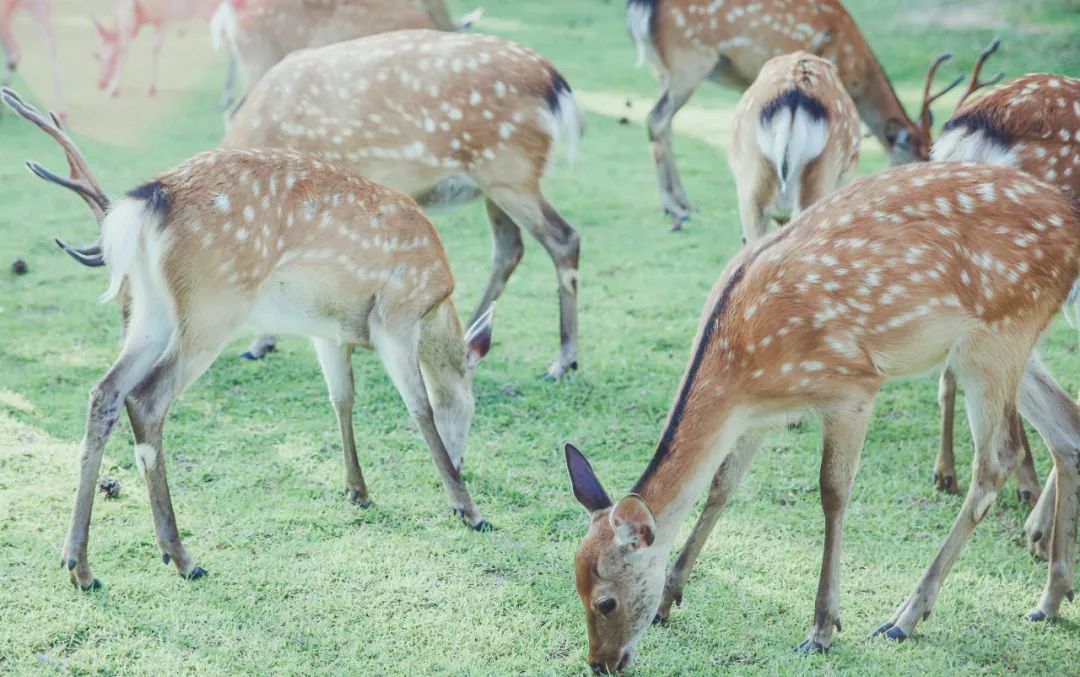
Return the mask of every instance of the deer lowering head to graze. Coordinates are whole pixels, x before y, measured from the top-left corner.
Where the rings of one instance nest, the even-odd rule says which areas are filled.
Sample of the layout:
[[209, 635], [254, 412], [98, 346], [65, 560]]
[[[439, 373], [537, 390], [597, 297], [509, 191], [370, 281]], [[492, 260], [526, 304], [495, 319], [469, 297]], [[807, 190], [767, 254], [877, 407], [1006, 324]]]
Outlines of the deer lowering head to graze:
[[737, 184], [740, 214], [745, 243], [764, 237], [769, 219], [785, 223], [822, 197], [834, 191], [858, 162], [860, 145], [860, 121], [852, 101], [837, 78], [836, 68], [831, 62], [805, 52], [797, 52], [771, 59], [765, 63], [753, 85], [746, 90], [735, 111], [732, 141], [728, 159]]
[[838, 0], [737, 0], [705, 2], [694, 0], [627, 0], [626, 18], [629, 30], [639, 49], [639, 61], [648, 60], [656, 74], [662, 92], [646, 123], [658, 172], [663, 207], [675, 220], [676, 227], [689, 217], [692, 207], [681, 184], [672, 153], [671, 129], [673, 116], [683, 107], [699, 84], [706, 78], [739, 90], [749, 87], [766, 61], [771, 57], [801, 50], [826, 58], [837, 65], [839, 79], [854, 101], [861, 118], [882, 143], [893, 165], [928, 158], [927, 132], [907, 115], [884, 71], [849, 13]]
[[[429, 28], [452, 31], [468, 28], [479, 15], [475, 12], [456, 24], [451, 20], [443, 0], [426, 0], [423, 7], [411, 0], [303, 0], [223, 0], [210, 23], [216, 42], [225, 41], [242, 69], [245, 80], [245, 91], [250, 90], [266, 72], [288, 54], [299, 49], [323, 46], [342, 41], [396, 30]], [[230, 103], [234, 95], [230, 91], [228, 98]]]
[[52, 29], [51, 16], [51, 0], [0, 0], [0, 48], [4, 50], [5, 64], [5, 73], [2, 83], [5, 87], [9, 85], [21, 59], [21, 52], [19, 44], [16, 40], [13, 29], [14, 13], [21, 8], [30, 15], [36, 27], [48, 57], [52, 74], [53, 94], [56, 112], [62, 119], [66, 114], [66, 104], [61, 82], [61, 68]]
[[424, 207], [449, 206], [484, 196], [494, 238], [493, 272], [472, 319], [477, 319], [499, 295], [523, 254], [521, 228], [535, 236], [551, 256], [556, 268], [559, 292], [561, 352], [546, 374], [553, 379], [578, 366], [577, 313], [579, 235], [543, 196], [539, 183], [554, 157], [554, 148], [561, 131], [573, 145], [582, 131], [581, 112], [566, 82], [551, 63], [532, 50], [498, 37], [419, 30], [382, 34], [292, 54], [266, 74], [237, 111], [222, 144], [227, 147], [288, 147], [340, 162], [368, 178], [411, 194]]
[[[83, 588], [98, 587], [87, 562], [87, 541], [91, 509], [103, 448], [124, 406], [135, 436], [137, 464], [148, 485], [158, 545], [165, 563], [174, 562], [181, 576], [194, 579], [205, 573], [183, 549], [175, 522], [165, 475], [162, 429], [170, 404], [210, 366], [229, 339], [247, 322], [267, 330], [311, 337], [338, 420], [345, 462], [347, 490], [355, 502], [366, 507], [370, 500], [357, 458], [351, 422], [354, 391], [351, 357], [355, 345], [376, 350], [430, 449], [455, 512], [472, 528], [488, 529], [460, 475], [465, 442], [473, 414], [472, 373], [490, 345], [491, 310], [487, 310], [464, 337], [451, 297], [453, 278], [437, 233], [412, 198], [363, 179], [340, 165], [290, 151], [225, 149], [203, 152], [112, 202], [101, 223], [101, 253], [112, 277], [105, 298], [112, 298], [125, 283], [131, 295], [130, 318], [119, 358], [91, 391], [74, 513], [62, 557], [74, 583]], [[78, 180], [58, 179], [84, 196], [103, 193], [85, 174]], [[19, 112], [37, 113], [5, 91]], [[73, 167], [86, 164], [67, 147]]]
[[98, 86], [106, 91], [108, 97], [115, 97], [119, 89], [119, 84], [132, 42], [144, 26], [152, 26], [154, 30], [151, 63], [151, 78], [148, 90], [151, 96], [157, 92], [158, 64], [166, 27], [172, 23], [194, 19], [209, 20], [223, 0], [119, 0], [115, 10], [115, 26], [109, 29], [95, 19], [94, 23], [98, 38], [98, 47], [96, 53], [100, 68]]
[[[972, 484], [947, 540], [911, 594], [878, 633], [902, 641], [930, 613], [945, 577], [1021, 454], [1012, 415], [1018, 410], [1040, 431], [1054, 455], [1059, 500], [1054, 518], [1050, 578], [1031, 620], [1054, 618], [1064, 597], [1072, 597], [1080, 467], [1080, 411], [1031, 354], [1038, 337], [1069, 294], [1080, 272], [1080, 207], [1062, 191], [1017, 170], [975, 163], [939, 163], [902, 166], [859, 180], [811, 207], [786, 227], [745, 248], [728, 267], [707, 301], [690, 359], [655, 454], [631, 492], [613, 504], [579, 451], [568, 445], [567, 460], [575, 496], [590, 513], [592, 522], [575, 559], [577, 588], [584, 604], [589, 636], [589, 662], [598, 670], [617, 670], [629, 663], [631, 650], [655, 616], [665, 619], [718, 515], [771, 428], [808, 413], [821, 418], [823, 441], [820, 480], [825, 523], [825, 548], [812, 625], [801, 651], [828, 649], [834, 627], [840, 626], [838, 584], [844, 516], [877, 391], [888, 380], [949, 364], [963, 386], [976, 449]], [[712, 486], [704, 511], [665, 584], [664, 569], [682, 523], [711, 480]]]
[[[988, 162], [1017, 168], [1080, 196], [1080, 79], [1051, 74], [1028, 74], [1008, 81], [961, 105], [947, 123], [931, 151], [932, 159], [939, 161], [967, 160]], [[1029, 453], [1017, 472], [1018, 491], [1022, 501], [1038, 505], [1025, 526], [1029, 547], [1040, 557], [1049, 558], [1049, 532], [1055, 498], [1053, 477], [1048, 478], [1046, 493], [1040, 496], [1040, 485]], [[956, 377], [947, 370], [942, 375], [939, 395], [942, 411], [942, 438], [934, 473], [935, 483], [939, 489], [956, 493], [958, 489], [953, 446], [953, 417], [956, 389]]]

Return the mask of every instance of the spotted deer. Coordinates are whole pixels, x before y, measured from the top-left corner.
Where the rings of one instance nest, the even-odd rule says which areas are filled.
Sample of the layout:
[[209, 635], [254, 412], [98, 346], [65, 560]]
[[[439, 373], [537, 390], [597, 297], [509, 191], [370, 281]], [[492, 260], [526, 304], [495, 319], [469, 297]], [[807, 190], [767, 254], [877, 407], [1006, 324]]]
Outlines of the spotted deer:
[[[483, 196], [494, 236], [493, 271], [474, 314], [473, 321], [499, 296], [524, 252], [520, 229], [528, 231], [544, 246], [556, 266], [559, 293], [561, 351], [545, 375], [553, 379], [578, 366], [576, 297], [578, 284], [579, 236], [541, 193], [540, 181], [553, 160], [555, 142], [563, 133], [572, 150], [583, 129], [581, 112], [566, 81], [549, 61], [530, 49], [494, 36], [416, 30], [382, 34], [294, 53], [269, 71], [238, 109], [222, 143], [226, 147], [288, 147], [342, 163], [366, 177], [410, 194], [425, 208], [456, 205]], [[249, 352], [254, 358], [273, 340], [259, 339]]]
[[50, 63], [55, 109], [60, 117], [66, 117], [66, 103], [62, 86], [61, 67], [52, 28], [51, 15], [51, 0], [0, 0], [0, 45], [3, 49], [5, 57], [5, 73], [2, 84], [8, 87], [21, 60], [21, 51], [13, 30], [14, 13], [20, 8], [29, 14], [39, 34], [40, 39]]
[[[216, 43], [225, 42], [242, 70], [246, 89], [250, 89], [273, 66], [288, 54], [302, 48], [319, 47], [346, 40], [397, 30], [426, 28], [453, 31], [466, 29], [480, 16], [477, 10], [456, 23], [450, 19], [444, 0], [425, 0], [422, 6], [409, 0], [305, 0], [299, 3], [294, 0], [223, 0], [211, 21], [211, 29]], [[230, 76], [225, 105], [230, 105], [234, 98], [235, 80]]]
[[647, 60], [656, 74], [661, 96], [648, 115], [647, 126], [658, 174], [663, 207], [678, 229], [694, 210], [683, 189], [673, 158], [671, 134], [672, 119], [706, 78], [725, 86], [743, 90], [749, 87], [768, 58], [802, 50], [835, 62], [839, 79], [851, 96], [862, 119], [881, 142], [894, 165], [928, 158], [930, 130], [911, 120], [895, 92], [890, 81], [850, 14], [838, 0], [627, 0], [626, 23], [638, 49], [639, 64]]
[[853, 102], [838, 79], [836, 67], [829, 61], [805, 52], [796, 52], [774, 58], [765, 63], [753, 85], [746, 90], [735, 111], [732, 139], [728, 160], [736, 180], [745, 243], [764, 236], [769, 220], [773, 219], [782, 225], [822, 197], [834, 191], [858, 162], [860, 145], [860, 121]]
[[[930, 613], [944, 579], [1021, 454], [1012, 415], [1018, 410], [1042, 433], [1055, 459], [1058, 499], [1053, 519], [1051, 567], [1043, 596], [1029, 616], [1033, 621], [1053, 618], [1073, 589], [1080, 462], [1080, 410], [1031, 354], [1039, 336], [1069, 294], [1080, 272], [1080, 206], [1062, 191], [1016, 169], [971, 163], [935, 163], [901, 166], [856, 181], [806, 210], [786, 227], [746, 247], [735, 257], [708, 297], [684, 376], [652, 459], [630, 492], [613, 503], [579, 450], [568, 444], [566, 459], [575, 496], [592, 518], [575, 560], [577, 589], [584, 605], [589, 638], [588, 660], [596, 670], [619, 670], [629, 663], [633, 647], [654, 618], [667, 618], [720, 511], [741, 480], [770, 429], [809, 412], [821, 418], [823, 445], [819, 484], [825, 520], [824, 553], [812, 624], [801, 651], [825, 651], [840, 624], [838, 586], [844, 516], [876, 394], [885, 381], [948, 363], [967, 392], [968, 416], [976, 446], [973, 480], [950, 534], [912, 593], [876, 634], [903, 641]], [[665, 583], [664, 569], [681, 525], [711, 480], [705, 508]]]
[[230, 337], [245, 323], [311, 338], [337, 415], [345, 462], [347, 492], [363, 508], [371, 502], [357, 458], [352, 426], [354, 390], [351, 357], [354, 346], [375, 349], [430, 450], [455, 513], [471, 528], [489, 530], [460, 475], [466, 438], [473, 415], [472, 373], [491, 344], [491, 308], [463, 335], [451, 297], [454, 281], [437, 232], [411, 198], [362, 178], [338, 164], [286, 150], [220, 149], [202, 152], [109, 203], [62, 131], [5, 89], [4, 101], [62, 142], [73, 171], [70, 179], [46, 172], [93, 204], [101, 226], [101, 253], [111, 275], [104, 299], [113, 298], [126, 283], [131, 295], [130, 318], [120, 356], [91, 391], [75, 506], [62, 558], [74, 584], [84, 589], [99, 587], [86, 561], [90, 515], [103, 448], [124, 407], [134, 432], [136, 463], [148, 486], [158, 545], [165, 563], [172, 561], [183, 578], [198, 578], [206, 572], [183, 550], [166, 483], [162, 430], [169, 407], [214, 361]]
[[[151, 58], [151, 78], [147, 93], [156, 95], [158, 64], [166, 27], [170, 24], [195, 19], [209, 21], [223, 0], [119, 0], [115, 10], [115, 24], [113, 28], [108, 28], [95, 18], [94, 23], [98, 38], [98, 45], [95, 55], [100, 65], [98, 87], [104, 89], [109, 98], [115, 97], [119, 90], [119, 84], [132, 42], [144, 26], [152, 26], [154, 30]], [[230, 72], [235, 67], [230, 64]]]
[[[1008, 81], [961, 105], [947, 123], [931, 151], [932, 159], [941, 161], [958, 160], [982, 161], [1018, 168], [1080, 196], [1080, 79], [1051, 74], [1028, 74]], [[1029, 453], [1017, 473], [1018, 489], [1021, 500], [1036, 506], [1025, 527], [1029, 548], [1041, 558], [1048, 559], [1050, 523], [1055, 502], [1053, 477], [1048, 477], [1046, 492], [1040, 496], [1040, 485]], [[937, 487], [944, 491], [958, 492], [953, 446], [953, 414], [955, 406], [956, 377], [947, 369], [942, 375], [939, 392], [942, 414], [941, 444], [934, 474]], [[1077, 300], [1071, 296], [1070, 306]]]

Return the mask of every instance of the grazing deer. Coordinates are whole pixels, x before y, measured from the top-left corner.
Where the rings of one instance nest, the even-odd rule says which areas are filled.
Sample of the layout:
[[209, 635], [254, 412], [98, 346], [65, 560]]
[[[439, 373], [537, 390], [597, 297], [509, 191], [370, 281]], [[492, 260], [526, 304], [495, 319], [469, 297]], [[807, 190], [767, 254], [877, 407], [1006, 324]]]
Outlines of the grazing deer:
[[831, 62], [805, 52], [797, 52], [767, 60], [752, 86], [746, 90], [735, 111], [731, 149], [727, 157], [737, 184], [740, 213], [745, 243], [765, 236], [768, 220], [773, 219], [782, 225], [822, 197], [834, 191], [858, 162], [860, 145], [860, 121], [853, 102], [838, 79], [836, 68]]
[[474, 369], [491, 344], [491, 308], [463, 336], [451, 296], [454, 282], [437, 233], [413, 199], [355, 175], [342, 166], [290, 151], [223, 149], [202, 152], [110, 204], [63, 132], [5, 89], [3, 100], [61, 142], [73, 170], [70, 180], [45, 172], [93, 204], [101, 225], [101, 252], [112, 276], [104, 299], [112, 298], [127, 283], [131, 298], [130, 318], [120, 356], [91, 392], [75, 507], [62, 558], [74, 584], [85, 589], [99, 586], [87, 564], [87, 541], [91, 509], [103, 448], [124, 406], [136, 437], [135, 460], [148, 485], [158, 544], [165, 562], [173, 561], [182, 577], [196, 579], [205, 573], [183, 549], [176, 525], [165, 475], [162, 429], [170, 404], [209, 367], [233, 334], [247, 321], [269, 329], [311, 337], [340, 427], [348, 492], [363, 507], [370, 501], [357, 458], [351, 421], [354, 390], [351, 357], [354, 346], [375, 349], [429, 447], [455, 512], [473, 529], [488, 530], [459, 473], [474, 406], [471, 381]]
[[[424, 9], [408, 0], [355, 0], [346, 3], [339, 0], [307, 0], [299, 3], [294, 0], [223, 0], [210, 22], [216, 44], [224, 41], [244, 72], [245, 89], [252, 88], [266, 72], [288, 54], [302, 48], [319, 47], [346, 40], [397, 30], [424, 28], [454, 31], [467, 29], [479, 16], [479, 12], [471, 13], [459, 23], [451, 21], [444, 0], [426, 0]], [[234, 77], [229, 78], [226, 106], [234, 100]]]
[[558, 280], [561, 352], [545, 374], [554, 380], [578, 365], [576, 300], [578, 281], [579, 235], [544, 198], [539, 184], [552, 159], [561, 128], [573, 148], [582, 130], [582, 115], [568, 85], [552, 64], [530, 49], [494, 36], [415, 30], [377, 35], [292, 54], [269, 71], [238, 109], [222, 144], [227, 147], [287, 147], [341, 162], [366, 177], [412, 195], [424, 207], [452, 206], [484, 195], [494, 237], [493, 272], [472, 319], [477, 319], [502, 291], [524, 252], [520, 229], [528, 231], [540, 241], [555, 263]]
[[[1016, 167], [1080, 196], [1080, 79], [1050, 74], [1028, 74], [1011, 80], [992, 89], [976, 99], [960, 104], [930, 152], [933, 160], [975, 160]], [[1019, 498], [1036, 507], [1025, 526], [1029, 549], [1042, 558], [1049, 558], [1049, 529], [1054, 503], [1054, 478], [1048, 476], [1046, 490], [1041, 496], [1039, 482], [1029, 452], [1017, 475]], [[941, 445], [934, 473], [937, 488], [955, 493], [957, 489], [953, 442], [953, 419], [956, 389], [956, 376], [947, 369], [942, 375], [939, 391], [942, 413]], [[980, 62], [973, 76], [973, 84], [978, 78]], [[1021, 436], [1027, 450], [1026, 436]]]
[[10, 84], [21, 58], [21, 52], [12, 27], [13, 17], [16, 10], [22, 9], [29, 13], [39, 33], [40, 39], [49, 58], [52, 74], [55, 108], [61, 118], [66, 117], [66, 104], [61, 81], [61, 68], [51, 24], [51, 0], [0, 0], [0, 44], [5, 54], [5, 75], [2, 83], [5, 87]]
[[152, 47], [151, 78], [148, 91], [150, 95], [156, 95], [158, 64], [166, 26], [173, 23], [197, 18], [209, 21], [222, 0], [119, 0], [115, 12], [115, 27], [111, 29], [104, 26], [95, 17], [94, 22], [99, 40], [96, 56], [99, 62], [100, 70], [98, 86], [106, 91], [108, 97], [113, 98], [118, 94], [119, 83], [131, 44], [143, 26], [152, 26], [154, 30]]
[[854, 21], [839, 0], [737, 0], [705, 2], [694, 0], [627, 0], [626, 20], [631, 35], [637, 45], [640, 63], [646, 59], [655, 70], [662, 94], [648, 117], [647, 126], [658, 173], [663, 206], [677, 230], [693, 211], [674, 164], [671, 136], [672, 119], [705, 78], [741, 90], [749, 87], [768, 58], [804, 49], [837, 64], [839, 79], [852, 97], [860, 115], [885, 148], [893, 165], [928, 158], [930, 130], [909, 119], [887, 76]]
[[[828, 649], [834, 627], [840, 627], [838, 584], [844, 516], [876, 394], [885, 381], [948, 363], [963, 386], [976, 450], [972, 483], [950, 534], [913, 592], [878, 633], [902, 641], [931, 611], [945, 577], [1021, 454], [1012, 413], [1018, 410], [1042, 433], [1055, 458], [1058, 501], [1053, 520], [1050, 578], [1031, 620], [1055, 618], [1064, 597], [1072, 598], [1080, 468], [1080, 410], [1031, 354], [1040, 334], [1068, 296], [1080, 272], [1080, 206], [1059, 189], [1014, 169], [974, 163], [933, 163], [894, 168], [857, 181], [816, 204], [783, 229], [743, 249], [712, 290], [703, 313], [689, 363], [653, 458], [629, 494], [613, 504], [582, 454], [568, 444], [566, 457], [575, 496], [592, 517], [576, 558], [577, 589], [584, 605], [589, 636], [589, 661], [597, 671], [625, 668], [633, 647], [654, 617], [666, 618], [722, 508], [748, 468], [769, 429], [809, 412], [822, 420], [821, 500], [825, 516], [825, 547], [813, 621], [802, 651]], [[703, 512], [665, 584], [664, 569], [679, 528], [711, 480], [712, 486]]]

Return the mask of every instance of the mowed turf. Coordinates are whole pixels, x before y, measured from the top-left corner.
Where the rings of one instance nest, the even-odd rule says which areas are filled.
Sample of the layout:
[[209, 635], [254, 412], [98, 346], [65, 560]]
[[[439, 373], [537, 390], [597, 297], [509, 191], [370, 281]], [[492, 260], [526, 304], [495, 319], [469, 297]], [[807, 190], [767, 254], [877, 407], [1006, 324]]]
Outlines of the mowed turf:
[[[676, 122], [676, 153], [687, 189], [701, 212], [678, 234], [662, 218], [642, 119], [655, 98], [649, 70], [636, 69], [620, 0], [485, 0], [482, 29], [534, 46], [557, 63], [587, 109], [587, 133], [576, 165], [561, 160], [544, 186], [552, 201], [581, 232], [581, 369], [557, 384], [538, 380], [558, 347], [556, 281], [552, 264], [534, 240], [496, 309], [493, 351], [476, 372], [476, 413], [465, 459], [465, 476], [494, 533], [469, 532], [451, 515], [428, 452], [374, 355], [356, 353], [356, 435], [374, 507], [363, 511], [345, 500], [338, 434], [316, 361], [305, 341], [287, 338], [265, 362], [249, 363], [235, 356], [248, 337], [240, 337], [172, 410], [164, 436], [172, 495], [185, 545], [210, 576], [187, 583], [161, 562], [126, 423], [116, 427], [101, 473], [121, 482], [120, 498], [96, 501], [88, 556], [104, 588], [90, 595], [73, 591], [58, 561], [76, 481], [87, 392], [118, 352], [119, 324], [116, 306], [95, 303], [106, 284], [104, 272], [76, 266], [54, 248], [51, 236], [91, 240], [93, 219], [77, 198], [36, 181], [21, 166], [28, 157], [62, 168], [62, 159], [46, 136], [8, 113], [0, 121], [0, 639], [0, 672], [103, 674], [579, 674], [585, 669], [585, 628], [572, 574], [573, 553], [588, 521], [569, 491], [561, 445], [572, 440], [588, 454], [612, 496], [625, 492], [646, 465], [682, 372], [706, 293], [740, 243], [734, 184], [723, 153], [737, 94], [706, 84]], [[1020, 618], [1036, 601], [1047, 571], [1017, 544], [1025, 514], [1009, 483], [950, 575], [931, 618], [900, 646], [869, 635], [907, 595], [947, 533], [962, 499], [934, 492], [931, 479], [937, 440], [936, 379], [929, 376], [887, 386], [879, 398], [848, 514], [840, 591], [843, 628], [824, 657], [794, 654], [811, 621], [823, 536], [817, 481], [820, 440], [816, 423], [775, 433], [720, 521], [668, 626], [647, 631], [633, 671], [649, 675], [735, 673], [788, 674], [1077, 674], [1080, 610], [1067, 604], [1058, 623], [1034, 625]], [[1080, 75], [1080, 14], [1065, 1], [876, 3], [847, 2], [910, 108], [917, 104], [924, 67], [941, 50], [957, 53], [948, 73], [967, 67], [995, 34], [1005, 41], [991, 67], [1012, 76], [1038, 70]], [[115, 195], [220, 139], [222, 119], [213, 107], [222, 73], [215, 69], [171, 112], [144, 129], [135, 148], [79, 138], [102, 183]], [[433, 215], [458, 279], [455, 301], [462, 316], [471, 311], [489, 272], [490, 234], [480, 203]], [[1080, 386], [1076, 334], [1059, 319], [1043, 342], [1044, 359], [1068, 391]], [[957, 446], [962, 488], [968, 487], [970, 438], [961, 424]], [[867, 139], [860, 174], [884, 167], [880, 146]], [[17, 277], [6, 270], [15, 257], [27, 260], [30, 273]], [[1044, 475], [1050, 458], [1037, 442], [1036, 464]], [[124, 99], [97, 110], [124, 117]], [[467, 0], [454, 1], [457, 14], [472, 8]], [[165, 58], [183, 59], [179, 46]]]

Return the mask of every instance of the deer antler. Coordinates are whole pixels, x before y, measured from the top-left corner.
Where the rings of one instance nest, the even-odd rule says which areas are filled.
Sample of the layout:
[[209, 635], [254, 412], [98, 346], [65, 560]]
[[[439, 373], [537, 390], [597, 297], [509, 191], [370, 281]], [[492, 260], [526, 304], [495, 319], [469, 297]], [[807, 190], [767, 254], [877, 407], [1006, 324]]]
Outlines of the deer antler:
[[983, 50], [973, 69], [972, 75], [967, 89], [961, 97], [957, 105], [958, 110], [970, 95], [979, 90], [985, 87], [993, 85], [1001, 81], [1004, 76], [1004, 71], [1000, 71], [994, 76], [990, 80], [984, 81], [979, 80], [982, 68], [988, 58], [996, 52], [1000, 46], [1001, 38], [994, 38], [991, 44]]
[[938, 57], [928, 70], [924, 86], [923, 102], [920, 114], [920, 124], [922, 133], [927, 137], [928, 143], [931, 135], [933, 120], [930, 106], [938, 99], [959, 85], [965, 77], [961, 74], [947, 86], [935, 94], [931, 95], [931, 89], [938, 68], [944, 63], [952, 58], [952, 54], [946, 53]]
[[[109, 199], [95, 179], [85, 159], [73, 141], [66, 133], [58, 116], [51, 112], [47, 118], [31, 105], [25, 102], [17, 92], [5, 87], [0, 92], [0, 99], [10, 108], [25, 119], [33, 123], [50, 136], [64, 149], [69, 166], [70, 177], [63, 177], [32, 161], [27, 161], [27, 167], [38, 177], [49, 182], [65, 187], [79, 195], [91, 209], [100, 227], [110, 203]], [[88, 266], [99, 266], [104, 264], [99, 242], [81, 248], [69, 247], [57, 238], [56, 243], [77, 261]]]

